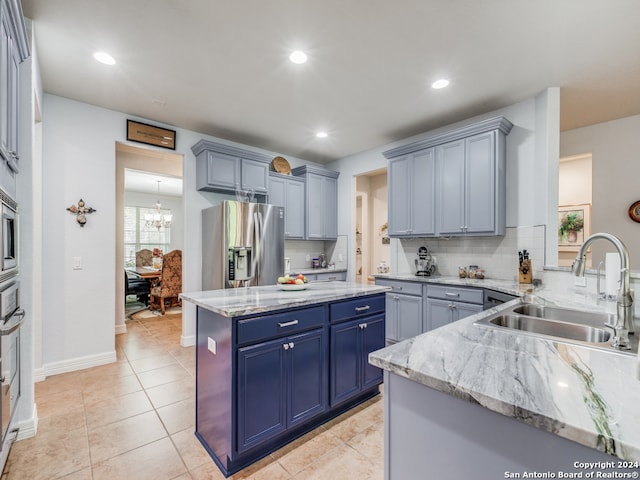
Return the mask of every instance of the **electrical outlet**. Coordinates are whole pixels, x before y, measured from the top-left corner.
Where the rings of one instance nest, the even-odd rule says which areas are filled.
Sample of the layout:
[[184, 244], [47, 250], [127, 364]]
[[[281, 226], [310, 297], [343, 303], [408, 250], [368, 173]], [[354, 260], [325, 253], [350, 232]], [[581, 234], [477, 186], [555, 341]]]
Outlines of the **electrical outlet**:
[[215, 355], [217, 351], [217, 345], [215, 340], [210, 337], [208, 337], [208, 350]]

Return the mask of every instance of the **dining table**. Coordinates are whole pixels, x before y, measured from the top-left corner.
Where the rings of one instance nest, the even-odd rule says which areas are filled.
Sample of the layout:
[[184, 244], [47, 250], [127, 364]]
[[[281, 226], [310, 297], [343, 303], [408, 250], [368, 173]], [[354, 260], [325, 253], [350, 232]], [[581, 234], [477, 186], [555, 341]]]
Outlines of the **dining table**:
[[142, 267], [137, 267], [133, 269], [129, 269], [129, 271], [145, 279], [149, 280], [152, 284], [161, 277], [162, 269], [155, 269], [150, 266], [144, 266]]

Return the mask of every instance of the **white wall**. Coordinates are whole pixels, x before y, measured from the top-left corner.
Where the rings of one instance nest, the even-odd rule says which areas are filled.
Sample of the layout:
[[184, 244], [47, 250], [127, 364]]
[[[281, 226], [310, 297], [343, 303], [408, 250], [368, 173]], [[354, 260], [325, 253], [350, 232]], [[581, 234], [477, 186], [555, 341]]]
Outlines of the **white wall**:
[[[559, 129], [559, 89], [553, 87], [542, 92], [534, 98], [445, 127], [355, 154], [332, 163], [328, 167], [341, 172], [338, 181], [338, 205], [351, 205], [351, 208], [340, 208], [338, 214], [338, 233], [349, 235], [349, 264], [354, 265], [355, 241], [351, 232], [352, 216], [355, 211], [355, 193], [354, 176], [386, 167], [386, 159], [382, 156], [383, 151], [430, 136], [439, 131], [486, 118], [503, 115], [515, 125], [506, 139], [507, 173], [506, 196], [507, 200], [506, 225], [512, 227], [544, 225], [556, 219], [555, 206], [557, 202], [557, 176], [558, 150], [557, 133]], [[396, 272], [400, 260], [405, 257], [401, 243], [392, 238], [390, 251], [392, 272]], [[482, 246], [483, 238], [475, 238], [474, 245]], [[553, 253], [546, 249], [547, 262]], [[555, 180], [548, 178], [555, 170]], [[350, 271], [350, 279], [354, 280], [354, 272]], [[536, 259], [538, 263], [544, 260]]]
[[[588, 153], [592, 154], [593, 195], [592, 202], [592, 232], [608, 232], [616, 235], [629, 247], [631, 260], [631, 269], [640, 270], [640, 225], [628, 218], [628, 208], [634, 202], [640, 199], [640, 190], [637, 185], [640, 174], [640, 114], [629, 117], [563, 132], [561, 136], [560, 151], [562, 157]], [[596, 242], [592, 245], [593, 265], [604, 259], [604, 251], [615, 251], [604, 242]]]
[[[44, 290], [43, 301], [47, 308], [42, 327], [43, 342], [42, 361], [45, 375], [82, 368], [115, 360], [115, 310], [120, 301], [116, 294], [115, 278], [121, 272], [115, 261], [116, 243], [116, 142], [133, 145], [125, 140], [126, 120], [133, 119], [149, 123], [149, 120], [51, 95], [45, 93], [43, 109], [44, 184], [43, 189], [43, 233], [47, 243], [47, 252], [42, 261]], [[184, 221], [183, 268], [183, 288], [185, 292], [201, 290], [201, 240], [200, 211], [226, 198], [235, 200], [235, 196], [196, 191], [195, 157], [189, 148], [202, 138], [230, 145], [243, 146], [228, 141], [186, 130], [168, 126], [176, 130], [176, 153], [184, 155], [182, 216]], [[77, 202], [80, 197], [97, 210], [89, 219], [85, 227], [81, 229], [65, 208]], [[186, 302], [183, 308], [183, 344], [192, 344], [195, 339], [195, 308]], [[82, 256], [83, 270], [72, 270], [73, 256]], [[294, 157], [286, 156], [292, 168], [309, 162]], [[253, 148], [257, 151], [275, 157], [280, 153]]]

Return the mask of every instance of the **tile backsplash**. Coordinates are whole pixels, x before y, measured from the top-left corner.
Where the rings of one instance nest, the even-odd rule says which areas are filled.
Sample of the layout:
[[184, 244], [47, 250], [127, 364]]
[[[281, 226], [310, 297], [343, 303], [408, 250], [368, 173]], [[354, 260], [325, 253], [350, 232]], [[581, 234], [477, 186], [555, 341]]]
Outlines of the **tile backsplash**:
[[312, 268], [311, 260], [317, 257], [321, 252], [326, 255], [328, 263], [333, 263], [336, 269], [347, 269], [347, 236], [343, 235], [338, 237], [336, 241], [321, 241], [315, 240], [311, 241], [295, 240], [285, 240], [284, 256], [290, 258], [291, 271], [304, 270]]
[[529, 252], [533, 267], [533, 278], [538, 278], [542, 276], [545, 254], [545, 226], [533, 226], [529, 227], [507, 227], [505, 237], [477, 237], [425, 238], [400, 239], [397, 251], [396, 268], [395, 274], [415, 273], [415, 262], [419, 246], [426, 246], [432, 256], [436, 258], [437, 274], [449, 276], [458, 275], [458, 266], [476, 265], [485, 271], [486, 278], [518, 281], [518, 252], [525, 249]]

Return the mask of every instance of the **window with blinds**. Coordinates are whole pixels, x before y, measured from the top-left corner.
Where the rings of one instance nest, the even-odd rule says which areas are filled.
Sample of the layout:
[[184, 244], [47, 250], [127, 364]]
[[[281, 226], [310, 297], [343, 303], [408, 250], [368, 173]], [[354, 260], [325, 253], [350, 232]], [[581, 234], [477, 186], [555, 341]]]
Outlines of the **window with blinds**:
[[[147, 227], [146, 223], [144, 219], [145, 214], [157, 213], [156, 209], [147, 207], [125, 206], [124, 211], [124, 252], [125, 268], [135, 268], [135, 255], [138, 250], [146, 248], [152, 250], [159, 247], [166, 254], [170, 249], [170, 227], [158, 229], [154, 227]], [[171, 214], [170, 210], [166, 209], [161, 209], [160, 214]]]

